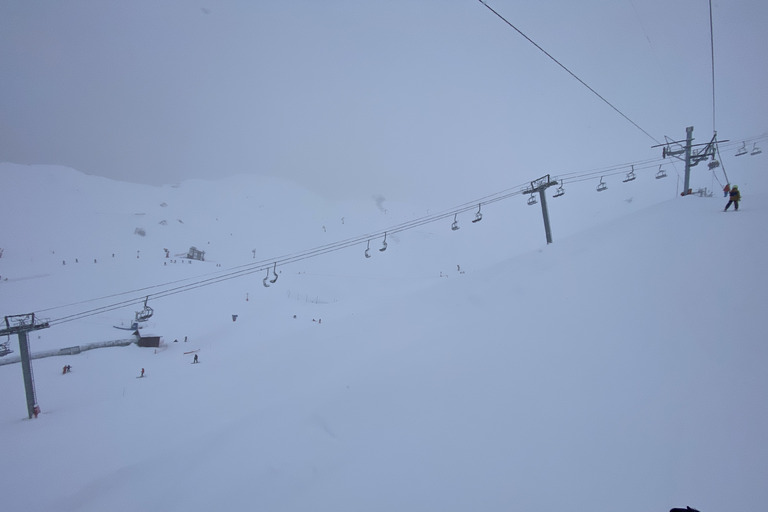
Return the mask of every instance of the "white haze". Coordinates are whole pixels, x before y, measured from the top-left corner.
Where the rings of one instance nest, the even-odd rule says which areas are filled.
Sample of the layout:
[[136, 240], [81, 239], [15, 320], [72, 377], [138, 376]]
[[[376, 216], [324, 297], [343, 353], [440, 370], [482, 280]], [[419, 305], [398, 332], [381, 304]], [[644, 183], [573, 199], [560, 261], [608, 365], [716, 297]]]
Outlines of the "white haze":
[[695, 126], [696, 143], [709, 140], [716, 125], [720, 140], [741, 140], [765, 134], [768, 104], [765, 100], [768, 64], [768, 2], [761, 0], [714, 1], [713, 6], [717, 123], [714, 118], [709, 7], [702, 0], [656, 0], [608, 2], [601, 0], [526, 2], [496, 0], [487, 2], [654, 138], [645, 135], [476, 0], [436, 0], [368, 2], [341, 0], [276, 2], [164, 0], [103, 1], [5, 0], [0, 4], [0, 63], [5, 75], [0, 87], [0, 162], [65, 165], [91, 175], [160, 186], [194, 178], [215, 179], [241, 174], [277, 176], [339, 201], [380, 194], [391, 200], [429, 201], [478, 194], [549, 173], [553, 175], [660, 156], [655, 140], [683, 139], [686, 126]]

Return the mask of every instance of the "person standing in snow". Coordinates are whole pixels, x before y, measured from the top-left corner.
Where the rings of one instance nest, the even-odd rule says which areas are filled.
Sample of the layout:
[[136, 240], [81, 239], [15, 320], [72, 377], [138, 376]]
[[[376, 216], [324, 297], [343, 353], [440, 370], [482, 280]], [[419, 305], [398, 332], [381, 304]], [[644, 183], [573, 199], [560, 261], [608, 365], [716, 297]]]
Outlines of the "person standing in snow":
[[198, 363], [198, 356], [196, 353], [194, 356], [193, 363]]
[[738, 211], [740, 198], [741, 200], [740, 192], [737, 185], [734, 185], [731, 189], [729, 195], [729, 200], [724, 209], [726, 212], [732, 204], [734, 204], [735, 210]]
[[143, 377], [145, 372], [144, 368], [141, 369], [141, 373], [140, 377]]

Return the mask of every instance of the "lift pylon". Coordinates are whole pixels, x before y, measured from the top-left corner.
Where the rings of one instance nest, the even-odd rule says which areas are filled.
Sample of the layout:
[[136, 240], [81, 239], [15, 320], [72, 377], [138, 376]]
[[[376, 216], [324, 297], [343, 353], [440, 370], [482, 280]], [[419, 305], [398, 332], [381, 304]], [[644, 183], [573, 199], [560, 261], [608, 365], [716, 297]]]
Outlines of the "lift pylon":
[[559, 183], [555, 180], [551, 180], [549, 174], [548, 174], [540, 178], [531, 182], [530, 187], [522, 192], [524, 194], [531, 194], [532, 198], [535, 192], [538, 192], [542, 209], [542, 213], [544, 222], [547, 244], [552, 243], [552, 238], [547, 207], [545, 190], [551, 186], [555, 186]]
[[[686, 127], [686, 137], [685, 141], [672, 141], [652, 147], [656, 147], [663, 146], [662, 153], [663, 158], [670, 156], [677, 158], [685, 163], [684, 188], [682, 195], [684, 196], [690, 194], [690, 176], [691, 168], [697, 165], [702, 161], [712, 157], [714, 162], [718, 142], [723, 143], [728, 140], [718, 141], [716, 132], [710, 142], [701, 144], [692, 144], [694, 126]], [[678, 144], [678, 149], [672, 150], [671, 144]], [[698, 146], [705, 146], [697, 150], [692, 149]], [[679, 144], [685, 142], [685, 147]], [[717, 166], [709, 166], [712, 169]], [[684, 154], [684, 157], [679, 156]]]
[[29, 343], [27, 333], [33, 331], [48, 328], [49, 322], [37, 322], [34, 313], [29, 314], [5, 316], [6, 329], [0, 329], [0, 336], [6, 335], [17, 334], [19, 341], [19, 350], [25, 387], [28, 412], [29, 418], [35, 417], [39, 414], [40, 410], [37, 402], [30, 359]]

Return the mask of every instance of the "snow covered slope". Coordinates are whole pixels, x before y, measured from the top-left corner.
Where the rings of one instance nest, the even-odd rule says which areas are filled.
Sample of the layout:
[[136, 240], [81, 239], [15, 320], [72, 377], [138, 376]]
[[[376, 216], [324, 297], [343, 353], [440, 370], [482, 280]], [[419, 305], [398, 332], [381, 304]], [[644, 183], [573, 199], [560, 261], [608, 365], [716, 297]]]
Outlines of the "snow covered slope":
[[[582, 193], [553, 208], [556, 242], [545, 247], [540, 220], [518, 200], [453, 233], [447, 225], [429, 225], [394, 237], [387, 251], [365, 260], [363, 245], [278, 268], [279, 281], [264, 289], [261, 273], [151, 301], [156, 313], [145, 329], [165, 337], [161, 348], [111, 348], [33, 361], [41, 417], [28, 421], [19, 364], [0, 366], [0, 496], [5, 510], [200, 510], [337, 511], [525, 510], [662, 511], [688, 504], [705, 512], [761, 509], [768, 500], [768, 413], [765, 409], [768, 355], [762, 319], [768, 300], [768, 276], [763, 269], [768, 215], [768, 180], [756, 166], [732, 171], [745, 196], [739, 213], [722, 213], [723, 197], [655, 200], [627, 211], [626, 197]], [[81, 301], [177, 280], [198, 279], [253, 260], [294, 252], [385, 227], [420, 212], [408, 205], [388, 205], [386, 214], [373, 202], [331, 206], [291, 185], [233, 180], [227, 183], [185, 182], [176, 187], [150, 188], [107, 181], [60, 169], [2, 165], [0, 177], [17, 195], [2, 207], [0, 313], [35, 313], [56, 318], [100, 304]], [[122, 337], [112, 326], [132, 319], [135, 306], [34, 332], [33, 351]], [[183, 263], [173, 256], [194, 245], [206, 252], [206, 262]], [[63, 364], [72, 364], [72, 374], [61, 375]]]

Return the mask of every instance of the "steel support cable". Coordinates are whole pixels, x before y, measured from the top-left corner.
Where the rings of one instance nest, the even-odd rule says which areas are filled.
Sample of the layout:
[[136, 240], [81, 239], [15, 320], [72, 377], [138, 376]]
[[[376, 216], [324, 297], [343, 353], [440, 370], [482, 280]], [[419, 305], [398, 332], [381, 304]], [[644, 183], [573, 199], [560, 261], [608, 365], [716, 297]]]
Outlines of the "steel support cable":
[[[262, 272], [272, 267], [271, 263], [260, 268], [247, 269], [165, 290], [149, 295], [153, 300], [190, 291], [199, 288], [246, 276], [252, 274]], [[294, 256], [278, 260], [277, 263], [283, 265], [293, 263], [357, 245], [368, 239], [364, 237], [360, 239], [351, 239], [344, 242], [331, 244], [301, 253]], [[132, 304], [142, 303], [143, 297], [111, 304], [63, 317], [48, 322], [52, 325], [73, 321], [119, 309]], [[395, 233], [437, 221], [441, 219], [450, 217], [451, 213], [423, 220], [408, 226], [400, 226], [387, 233]], [[383, 232], [377, 236], [383, 236]]]
[[[290, 254], [267, 259], [238, 266], [211, 274], [186, 278], [146, 287], [67, 304], [43, 309], [36, 311], [39, 313], [117, 297], [162, 288], [194, 279], [198, 280], [190, 284], [194, 285], [200, 282], [220, 279], [225, 280], [230, 276], [238, 277], [241, 273], [249, 274], [253, 272], [260, 272], [271, 267], [275, 262], [281, 264], [291, 260], [295, 255]], [[371, 238], [383, 235], [384, 231], [380, 232], [358, 236], [351, 240], [356, 244]], [[141, 299], [131, 299], [118, 304], [142, 302], [147, 294], [143, 292]], [[350, 241], [349, 239], [329, 245], [343, 244], [345, 248]], [[205, 277], [205, 275], [210, 275], [215, 276], [208, 279], [200, 281], [200, 277]], [[322, 251], [330, 246], [322, 246], [316, 250]], [[473, 202], [471, 207], [476, 207], [477, 203]], [[304, 251], [298, 254], [305, 254], [309, 251]], [[150, 296], [154, 297], [158, 294], [149, 294]], [[189, 285], [185, 285], [178, 288], [182, 288]]]
[[[264, 271], [276, 265], [286, 265], [364, 243], [372, 239], [383, 237], [385, 233], [394, 234], [412, 229], [448, 218], [456, 214], [472, 211], [480, 205], [488, 205], [522, 194], [522, 189], [529, 185], [525, 184], [476, 199], [455, 207], [443, 210], [437, 213], [411, 220], [382, 230], [361, 235], [304, 251], [250, 263], [212, 274], [213, 277], [198, 280], [188, 284], [170, 288], [165, 287], [196, 278], [188, 278], [143, 288], [47, 309], [42, 311], [48, 311], [125, 295], [142, 292], [152, 289], [165, 288], [155, 293], [149, 294], [149, 298], [156, 299]], [[52, 324], [68, 322], [123, 308], [129, 305], [142, 303], [147, 297], [146, 292], [137, 297], [61, 317], [50, 321]], [[593, 179], [603, 171], [596, 171], [572, 177], [568, 181], [583, 181]]]
[[712, 111], [713, 133], [716, 133], [716, 126], [715, 117], [716, 113], [715, 104], [715, 71], [714, 48], [713, 20], [712, 0], [709, 0], [709, 8], [710, 30], [711, 52], [711, 61], [712, 83]]
[[[457, 214], [473, 211], [477, 207], [491, 204], [523, 194], [522, 190], [529, 186], [529, 182], [488, 195], [436, 213], [415, 219], [378, 231], [357, 236], [315, 248], [236, 266], [226, 270], [200, 276], [192, 277], [82, 301], [40, 310], [38, 312], [50, 311], [131, 294], [140, 294], [140, 296], [73, 314], [50, 321], [50, 323], [63, 323], [123, 308], [133, 304], [141, 304], [148, 297], [156, 299], [264, 271], [276, 265], [283, 265], [300, 261], [364, 243], [372, 239], [383, 237], [385, 233], [394, 234], [442, 220]], [[593, 180], [600, 176], [611, 176], [626, 173], [628, 167], [634, 165], [636, 173], [651, 168], [664, 159], [651, 159], [632, 163], [622, 164], [585, 172], [579, 171], [555, 175], [557, 180], [567, 178], [568, 182], [575, 183]], [[757, 141], [768, 139], [768, 134], [745, 139]], [[737, 146], [740, 141], [722, 144], [726, 149]], [[193, 279], [197, 280], [185, 285], [169, 288], [169, 286], [188, 281]], [[148, 295], [145, 291], [163, 288], [159, 291]], [[199, 279], [208, 275], [213, 276], [206, 279]], [[717, 149], [720, 159], [719, 147], [719, 143]]]
[[571, 182], [579, 178], [588, 177], [594, 177], [604, 175], [614, 175], [628, 172], [633, 166], [636, 172], [639, 170], [653, 168], [660, 164], [663, 164], [663, 159], [654, 159], [628, 164], [623, 164], [619, 166], [614, 166], [582, 172], [576, 172], [565, 174], [558, 174], [556, 179]]
[[[55, 319], [49, 321], [50, 326], [82, 319], [89, 317], [120, 309], [133, 304], [141, 304], [146, 299], [142, 297], [115, 303], [96, 308]], [[263, 271], [272, 266], [259, 269], [255, 269], [224, 277], [207, 280], [189, 284], [184, 286], [162, 291], [149, 296], [152, 300], [189, 291], [200, 287], [207, 286], [228, 280]]]
[[484, 0], [477, 0], [487, 8], [505, 23], [538, 49], [596, 96], [626, 120], [656, 143], [661, 144], [658, 140], [651, 135], [611, 103], [564, 65], [519, 29], [486, 3]]
[[[521, 193], [516, 191], [497, 197], [491, 196], [479, 203], [474, 201], [462, 206], [400, 224], [375, 233], [371, 233], [329, 244], [298, 253], [243, 266], [245, 268], [180, 286], [159, 291], [148, 296], [152, 299], [162, 298], [206, 286], [264, 271], [272, 268], [274, 264], [283, 265], [300, 261], [355, 246], [374, 238], [381, 237], [386, 233], [393, 234], [412, 229], [444, 219], [449, 218], [457, 213], [473, 210], [480, 204], [491, 204]], [[146, 296], [137, 297], [61, 317], [50, 321], [52, 325], [76, 320], [118, 309], [134, 304], [142, 304]], [[133, 293], [184, 281], [180, 280], [173, 282], [137, 290]], [[109, 296], [107, 298], [128, 294], [133, 292], [126, 292]], [[88, 301], [68, 305], [70, 306], [80, 304]], [[93, 299], [89, 301], [95, 301], [101, 299]]]
[[[434, 214], [405, 222], [376, 232], [359, 235], [351, 238], [297, 253], [302, 256], [311, 255], [317, 252], [324, 252], [338, 245], [345, 247], [358, 244], [367, 240], [383, 236], [385, 232], [393, 233], [403, 231], [415, 224], [419, 225], [436, 221], [454, 214], [474, 209], [480, 204], [489, 204], [519, 193], [515, 192], [509, 193], [511, 189], [507, 189], [500, 192], [483, 197]], [[288, 254], [266, 259], [234, 267], [208, 275], [216, 276], [209, 279], [224, 279], [232, 273], [262, 271], [272, 266], [276, 261], [278, 265], [294, 260], [296, 254]], [[37, 311], [43, 312], [81, 304], [145, 291], [204, 277], [205, 275], [178, 280], [87, 300], [49, 308]], [[142, 294], [142, 302], [146, 294]]]
[[[628, 172], [627, 166], [615, 169], [606, 171], [591, 172], [573, 176], [567, 181], [570, 183], [576, 183], [595, 180], [600, 177], [609, 177], [613, 176], [626, 175]], [[636, 164], [633, 171], [637, 174], [645, 173], [656, 169], [656, 164], [641, 166]]]
[[[463, 207], [446, 210], [442, 212], [403, 223], [375, 233], [356, 237], [311, 249], [295, 255], [276, 260], [277, 265], [286, 265], [358, 245], [373, 238], [382, 237], [385, 233], [394, 234], [449, 218], [457, 213], [472, 211], [479, 204], [491, 204], [521, 194], [519, 190], [496, 197], [492, 197], [480, 203], [472, 202]], [[196, 289], [268, 270], [275, 263], [270, 259], [266, 265], [254, 266], [207, 279], [168, 289], [149, 295], [153, 299], [158, 299], [190, 291]], [[142, 303], [147, 297], [141, 296], [66, 316], [48, 321], [53, 325], [79, 320], [123, 308], [129, 305]]]
[[[263, 271], [266, 267], [265, 265], [271, 266], [274, 260], [263, 260], [257, 263], [251, 263], [247, 265], [243, 265], [209, 274], [200, 275], [177, 280], [118, 293], [71, 303], [39, 310], [36, 312], [38, 313], [56, 310], [74, 306], [113, 298], [117, 297], [165, 287], [175, 284], [195, 279], [199, 279], [207, 275], [228, 274], [234, 270], [245, 267], [251, 267], [255, 265], [259, 265], [258, 271]], [[133, 299], [125, 301], [129, 303], [143, 302], [147, 294], [143, 293], [141, 299]], [[148, 295], [153, 297], [153, 294]]]
[[[192, 290], [257, 273], [272, 268], [271, 264], [258, 268], [247, 269], [221, 276], [158, 292], [149, 296], [153, 299], [159, 299], [182, 293], [188, 292]], [[289, 257], [282, 260], [278, 260], [278, 264], [289, 264], [348, 248], [370, 239], [366, 237], [359, 237], [338, 243], [330, 244]], [[143, 303], [146, 297], [140, 297], [135, 299], [127, 300], [74, 314], [49, 321], [53, 325], [79, 320], [123, 308], [129, 305]], [[457, 212], [473, 211], [478, 203], [474, 202], [462, 210], [451, 210], [390, 228], [386, 233], [397, 233], [449, 218]], [[518, 190], [499, 197], [492, 198], [481, 204], [491, 204], [521, 194]], [[385, 231], [381, 231], [376, 235], [383, 236]]]
[[[38, 313], [84, 304], [141, 292], [141, 297], [124, 301], [119, 303], [124, 305], [137, 304], [143, 302], [147, 295], [147, 291], [211, 275], [217, 277], [211, 278], [225, 280], [234, 272], [242, 272], [246, 275], [256, 272], [261, 272], [270, 267], [277, 261], [279, 265], [295, 255], [289, 254], [272, 258], [265, 259], [233, 267], [222, 271], [149, 286], [128, 291], [39, 310]], [[640, 161], [610, 166], [598, 169], [586, 171], [577, 171], [566, 173], [553, 173], [557, 179], [563, 180], [567, 178], [569, 182], [587, 181], [602, 175], [610, 175], [619, 174], [619, 170], [635, 165], [636, 171], [641, 170], [643, 164], [657, 164], [666, 160], [650, 159]], [[440, 217], [427, 222], [432, 222], [451, 215], [472, 210], [479, 205], [487, 205], [522, 193], [521, 190], [527, 187], [528, 183], [487, 195], [452, 208], [444, 210]], [[393, 233], [402, 231], [406, 229], [406, 225], [400, 225], [360, 236], [340, 242], [346, 244], [352, 240], [352, 245], [383, 236], [384, 232]], [[730, 142], [717, 144], [718, 158], [722, 161], [719, 150], [721, 145], [725, 149], [733, 148], [741, 144], [741, 140], [759, 141], [768, 139], [768, 134], [763, 134], [758, 136], [748, 137]], [[419, 222], [423, 219], [432, 219], [432, 215], [408, 222]], [[201, 281], [195, 281], [190, 286], [194, 286]]]
[[[716, 149], [721, 168], [722, 168], [726, 183], [730, 183], [725, 169], [725, 165], [723, 160], [720, 154], [719, 147], [720, 146], [716, 145], [715, 148]], [[721, 185], [719, 181], [718, 179], [718, 183]], [[713, 172], [714, 174], [714, 170], [713, 168]]]
[[636, 173], [644, 172], [650, 169], [655, 169], [659, 161], [649, 161], [643, 164], [633, 164], [607, 169], [592, 171], [580, 174], [574, 173], [566, 180], [570, 183], [591, 180], [601, 176], [612, 176], [626, 174], [631, 171], [633, 166]]
[[[657, 158], [623, 164], [610, 166], [594, 170], [580, 171], [576, 171], [568, 173], [552, 173], [558, 179], [566, 179], [570, 182], [579, 181], [585, 181], [601, 175], [615, 175], [627, 171], [627, 169], [634, 165], [636, 172], [646, 168], [650, 169], [660, 164], [668, 163], [674, 166], [676, 159], [671, 159]], [[715, 145], [719, 160], [722, 165], [722, 158], [719, 150], [722, 145], [724, 150], [735, 148], [741, 145], [743, 140], [758, 141], [768, 139], [768, 133], [763, 135], [739, 139], [723, 143], [717, 142]], [[578, 178], [585, 178], [580, 180]]]
[[[53, 306], [48, 308], [37, 310], [36, 313], [41, 313], [70, 307], [104, 300], [151, 290], [199, 278], [204, 276], [194, 276], [173, 281], [144, 287], [123, 292], [120, 292], [104, 296], [80, 301], [57, 306]], [[229, 269], [225, 271], [220, 271], [216, 273], [227, 272], [233, 269]], [[143, 295], [146, 297], [147, 293]]]

